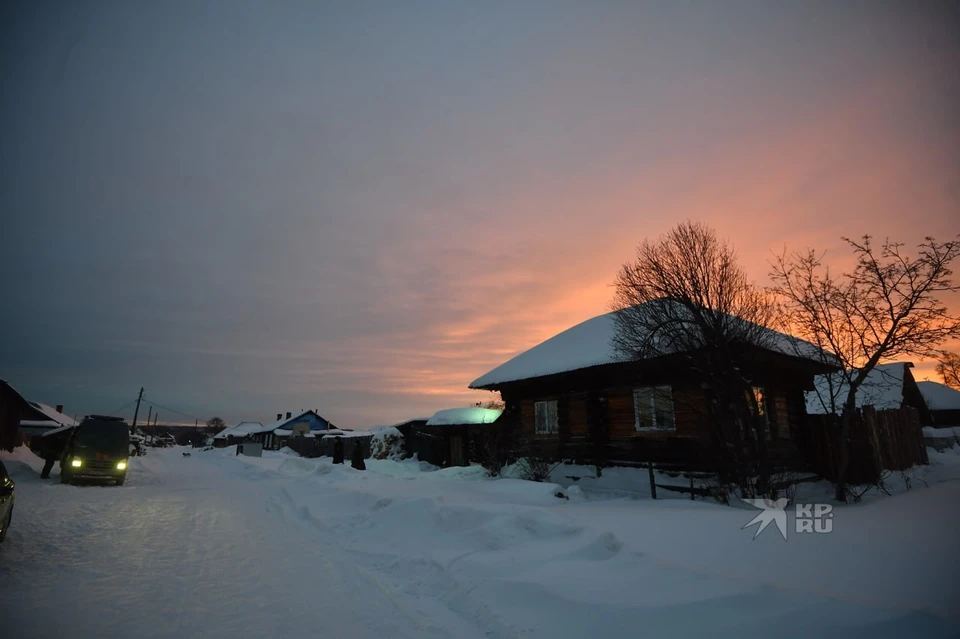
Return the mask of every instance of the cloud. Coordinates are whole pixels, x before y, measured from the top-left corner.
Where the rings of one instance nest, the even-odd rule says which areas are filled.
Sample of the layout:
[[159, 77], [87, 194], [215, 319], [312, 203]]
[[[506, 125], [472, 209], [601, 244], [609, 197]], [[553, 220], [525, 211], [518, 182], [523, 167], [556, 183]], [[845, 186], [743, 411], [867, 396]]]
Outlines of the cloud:
[[638, 243], [687, 218], [705, 220], [736, 245], [750, 274], [763, 283], [771, 251], [810, 246], [836, 250], [840, 235], [888, 235], [909, 241], [953, 232], [960, 203], [960, 123], [953, 114], [958, 46], [944, 19], [895, 7], [811, 6], [707, 9], [672, 6], [591, 7], [546, 3], [362, 9], [291, 5], [267, 12], [253, 3], [213, 3], [212, 7], [99, 5], [82, 11], [62, 6], [55, 18], [24, 3], [4, 25], [0, 66], [8, 90], [2, 99], [0, 185], [4, 237], [14, 238], [0, 256], [10, 313], [0, 317], [2, 374], [35, 398], [91, 412], [122, 404], [144, 384], [161, 402], [198, 416], [216, 412], [231, 420], [272, 416], [276, 411], [313, 406], [344, 427], [385, 423], [487, 398], [465, 386], [504, 360], [574, 324], [608, 310], [613, 276]]

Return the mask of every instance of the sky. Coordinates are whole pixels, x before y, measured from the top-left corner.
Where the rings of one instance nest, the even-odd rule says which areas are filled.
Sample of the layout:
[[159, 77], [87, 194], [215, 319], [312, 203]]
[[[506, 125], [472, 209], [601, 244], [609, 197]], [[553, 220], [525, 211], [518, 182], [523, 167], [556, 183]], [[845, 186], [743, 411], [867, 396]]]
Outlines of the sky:
[[[687, 219], [705, 221], [734, 244], [750, 277], [765, 285], [773, 253], [814, 247], [842, 260], [841, 236], [875, 235], [915, 244], [928, 234], [943, 240], [960, 232], [960, 4], [932, 2], [473, 2], [125, 1], [6, 2], [0, 28], [0, 272], [4, 273], [0, 374], [30, 399], [64, 405], [68, 415], [117, 411], [126, 417], [141, 386], [164, 420], [268, 420], [279, 412], [312, 408], [340, 426], [358, 428], [396, 422], [492, 398], [466, 386], [506, 359], [573, 325], [610, 309], [613, 277], [638, 244]], [[934, 379], [930, 364], [918, 363], [917, 377]]]

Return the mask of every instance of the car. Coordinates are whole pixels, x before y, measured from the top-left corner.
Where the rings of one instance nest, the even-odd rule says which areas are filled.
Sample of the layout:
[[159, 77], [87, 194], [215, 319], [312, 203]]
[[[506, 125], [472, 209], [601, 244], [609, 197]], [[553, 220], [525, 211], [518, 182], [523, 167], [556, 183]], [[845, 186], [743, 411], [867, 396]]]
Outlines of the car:
[[0, 461], [0, 544], [4, 541], [12, 521], [12, 516], [15, 498], [15, 483], [10, 477], [2, 461]]
[[128, 465], [130, 440], [129, 435], [129, 427], [122, 418], [93, 415], [85, 418], [82, 423], [73, 430], [66, 444], [60, 463], [61, 483], [75, 483], [82, 480], [114, 481], [118, 486], [124, 483]]

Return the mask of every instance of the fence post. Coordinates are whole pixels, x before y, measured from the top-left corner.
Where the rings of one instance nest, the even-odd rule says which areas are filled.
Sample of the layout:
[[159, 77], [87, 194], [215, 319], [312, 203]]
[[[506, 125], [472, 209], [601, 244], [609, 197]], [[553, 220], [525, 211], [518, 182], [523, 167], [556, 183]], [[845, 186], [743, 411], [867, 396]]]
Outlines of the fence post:
[[648, 461], [648, 468], [649, 480], [651, 492], [652, 499], [656, 500], [657, 498], [656, 486], [654, 473], [652, 461]]

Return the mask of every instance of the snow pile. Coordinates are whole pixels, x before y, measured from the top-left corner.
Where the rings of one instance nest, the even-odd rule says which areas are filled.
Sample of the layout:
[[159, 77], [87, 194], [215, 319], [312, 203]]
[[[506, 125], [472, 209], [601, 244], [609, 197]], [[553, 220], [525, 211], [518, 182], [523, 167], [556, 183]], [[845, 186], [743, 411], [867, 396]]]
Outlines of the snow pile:
[[398, 461], [405, 457], [404, 437], [400, 431], [395, 428], [388, 428], [379, 430], [373, 435], [370, 446], [370, 458], [380, 460], [388, 459]]
[[447, 409], [436, 412], [427, 422], [426, 426], [457, 425], [470, 425], [489, 424], [494, 422], [499, 418], [503, 411], [498, 409], [492, 409], [476, 407], [470, 407], [466, 408]]
[[922, 429], [924, 437], [933, 438], [956, 438], [960, 437], [960, 427], [954, 427], [938, 428], [927, 426]]

